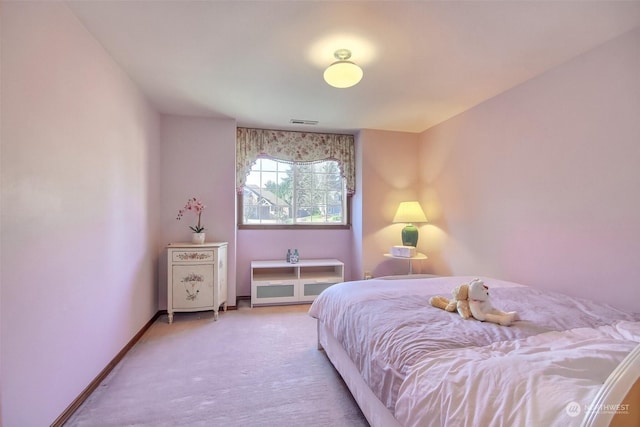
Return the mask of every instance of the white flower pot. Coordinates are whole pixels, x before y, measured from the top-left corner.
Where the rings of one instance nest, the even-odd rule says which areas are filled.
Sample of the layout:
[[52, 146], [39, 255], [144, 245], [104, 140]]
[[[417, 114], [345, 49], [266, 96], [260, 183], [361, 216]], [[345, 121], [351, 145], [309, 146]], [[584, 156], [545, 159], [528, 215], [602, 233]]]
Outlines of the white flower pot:
[[197, 244], [203, 244], [205, 241], [205, 233], [203, 232], [199, 233], [193, 233], [192, 236], [192, 243]]

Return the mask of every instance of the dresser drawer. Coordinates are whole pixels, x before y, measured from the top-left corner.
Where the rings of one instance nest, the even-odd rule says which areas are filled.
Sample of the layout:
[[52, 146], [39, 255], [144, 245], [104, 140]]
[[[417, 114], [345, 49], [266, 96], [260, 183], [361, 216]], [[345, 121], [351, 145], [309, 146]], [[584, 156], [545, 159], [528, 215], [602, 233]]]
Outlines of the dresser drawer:
[[191, 250], [177, 251], [173, 250], [172, 253], [172, 262], [176, 263], [185, 262], [199, 262], [214, 261], [214, 250]]

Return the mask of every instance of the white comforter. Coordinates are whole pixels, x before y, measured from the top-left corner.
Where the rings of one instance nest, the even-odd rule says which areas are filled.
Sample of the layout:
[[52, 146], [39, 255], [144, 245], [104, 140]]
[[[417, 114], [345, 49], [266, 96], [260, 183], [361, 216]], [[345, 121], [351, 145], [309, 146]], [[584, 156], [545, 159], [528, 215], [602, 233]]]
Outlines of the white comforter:
[[395, 417], [404, 426], [452, 425], [507, 426], [562, 426], [579, 425], [601, 385], [620, 362], [640, 341], [640, 323], [620, 321], [614, 325], [595, 329], [581, 328], [560, 332], [550, 332], [520, 340], [495, 343], [487, 346], [435, 352], [424, 358], [410, 370], [400, 388], [395, 410]]
[[517, 310], [522, 320], [509, 327], [463, 319], [459, 315], [431, 307], [427, 301], [431, 295], [449, 295], [454, 286], [469, 281], [472, 277], [446, 277], [429, 279], [350, 281], [327, 289], [313, 303], [309, 314], [323, 322], [342, 345], [372, 390], [404, 426], [455, 425], [510, 425], [567, 425], [579, 423], [582, 417], [565, 408], [585, 408], [609, 374], [640, 341], [640, 314], [625, 313], [611, 307], [488, 278], [483, 278], [489, 286], [493, 305], [506, 311]]

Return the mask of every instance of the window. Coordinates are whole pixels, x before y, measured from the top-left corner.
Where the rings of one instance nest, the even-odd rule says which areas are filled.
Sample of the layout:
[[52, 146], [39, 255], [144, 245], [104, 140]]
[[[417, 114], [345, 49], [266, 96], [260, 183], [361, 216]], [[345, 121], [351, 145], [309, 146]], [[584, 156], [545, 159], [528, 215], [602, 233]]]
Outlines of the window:
[[311, 162], [288, 162], [265, 158], [259, 158], [248, 172], [242, 194], [241, 224], [247, 226], [255, 225], [262, 226], [344, 226], [348, 224], [347, 196], [345, 179], [343, 178], [337, 161], [329, 160]]
[[245, 128], [238, 127], [236, 137], [236, 188], [238, 196], [238, 225], [243, 228], [293, 228], [297, 227], [318, 228], [345, 228], [350, 226], [349, 213], [351, 196], [355, 193], [355, 148], [353, 135], [300, 132]]

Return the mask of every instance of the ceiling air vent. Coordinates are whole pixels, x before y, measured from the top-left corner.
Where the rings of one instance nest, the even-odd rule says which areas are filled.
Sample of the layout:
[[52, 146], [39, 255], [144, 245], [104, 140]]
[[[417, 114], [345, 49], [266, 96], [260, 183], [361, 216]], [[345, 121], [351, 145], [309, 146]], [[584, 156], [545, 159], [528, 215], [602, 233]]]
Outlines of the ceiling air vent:
[[290, 122], [291, 124], [304, 125], [317, 125], [319, 121], [315, 120], [309, 120], [295, 119], [291, 119]]

